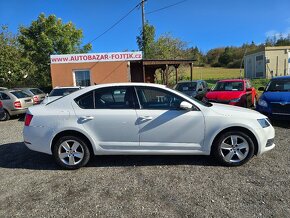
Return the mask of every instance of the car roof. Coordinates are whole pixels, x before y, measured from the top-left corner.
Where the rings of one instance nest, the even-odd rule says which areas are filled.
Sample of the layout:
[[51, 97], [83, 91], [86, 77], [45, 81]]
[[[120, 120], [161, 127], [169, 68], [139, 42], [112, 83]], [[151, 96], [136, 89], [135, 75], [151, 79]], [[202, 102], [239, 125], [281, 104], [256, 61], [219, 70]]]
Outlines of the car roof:
[[187, 80], [189, 81], [180, 81], [176, 84], [183, 83], [197, 82], [201, 82], [205, 80], [191, 80], [193, 81]]
[[290, 79], [290, 76], [278, 76], [280, 77], [275, 77], [270, 80], [279, 80]]
[[240, 82], [247, 81], [247, 79], [226, 79], [222, 80], [217, 81], [219, 82]]
[[59, 89], [72, 88], [76, 88], [80, 89], [82, 87], [78, 86], [71, 86], [63, 87], [57, 86], [52, 89]]

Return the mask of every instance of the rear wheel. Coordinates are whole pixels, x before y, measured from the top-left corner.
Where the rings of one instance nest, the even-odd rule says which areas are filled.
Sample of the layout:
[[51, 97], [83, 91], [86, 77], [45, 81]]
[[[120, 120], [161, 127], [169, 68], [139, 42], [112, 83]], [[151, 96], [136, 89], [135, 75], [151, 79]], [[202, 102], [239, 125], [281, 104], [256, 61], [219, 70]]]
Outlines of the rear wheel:
[[224, 165], [229, 166], [239, 166], [244, 164], [249, 161], [252, 157], [254, 153], [254, 144], [252, 140], [248, 135], [241, 131], [230, 131], [221, 135], [218, 139], [213, 146], [213, 154], [217, 159], [218, 161]]
[[63, 136], [58, 140], [53, 149], [53, 155], [58, 165], [59, 165], [63, 168], [72, 170], [77, 169], [87, 164], [90, 158], [90, 151], [87, 144], [86, 143], [82, 138], [80, 138], [73, 136]]
[[0, 120], [2, 121], [6, 121], [10, 119], [10, 115], [7, 110], [4, 109], [4, 114], [2, 118]]

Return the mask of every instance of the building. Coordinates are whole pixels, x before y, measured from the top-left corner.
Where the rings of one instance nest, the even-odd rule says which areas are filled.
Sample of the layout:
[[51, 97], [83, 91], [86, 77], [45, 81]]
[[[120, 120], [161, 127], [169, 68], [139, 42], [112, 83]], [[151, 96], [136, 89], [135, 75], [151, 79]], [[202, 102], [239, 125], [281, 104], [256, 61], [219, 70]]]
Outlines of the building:
[[191, 79], [192, 77], [192, 67], [194, 60], [142, 60], [142, 52], [138, 51], [139, 52], [125, 52], [103, 53], [76, 54], [56, 55], [51, 55], [51, 71], [52, 85], [53, 87], [60, 86], [87, 86], [97, 84], [106, 83], [129, 82], [149, 82], [154, 83], [157, 69], [160, 69], [162, 81], [163, 84], [168, 84], [168, 69], [173, 66], [175, 70], [176, 83], [178, 79], [178, 67], [182, 64], [189, 64], [191, 71]]
[[290, 46], [277, 46], [275, 47], [264, 47], [253, 52], [246, 54], [244, 61], [245, 77], [248, 78], [270, 78], [278, 76], [290, 75]]

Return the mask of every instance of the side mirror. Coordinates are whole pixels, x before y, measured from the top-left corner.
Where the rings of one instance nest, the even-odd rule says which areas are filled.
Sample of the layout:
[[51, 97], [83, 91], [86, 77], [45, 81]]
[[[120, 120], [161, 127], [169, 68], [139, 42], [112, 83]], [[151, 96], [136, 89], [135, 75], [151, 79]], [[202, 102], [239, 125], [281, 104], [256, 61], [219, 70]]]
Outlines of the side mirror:
[[265, 91], [265, 88], [264, 87], [260, 87], [259, 86], [258, 91]]
[[254, 89], [252, 88], [247, 88], [246, 91], [252, 91]]
[[192, 104], [189, 103], [185, 101], [182, 101], [180, 104], [180, 108], [184, 110], [191, 110], [192, 108]]
[[200, 87], [197, 92], [202, 92], [202, 89]]

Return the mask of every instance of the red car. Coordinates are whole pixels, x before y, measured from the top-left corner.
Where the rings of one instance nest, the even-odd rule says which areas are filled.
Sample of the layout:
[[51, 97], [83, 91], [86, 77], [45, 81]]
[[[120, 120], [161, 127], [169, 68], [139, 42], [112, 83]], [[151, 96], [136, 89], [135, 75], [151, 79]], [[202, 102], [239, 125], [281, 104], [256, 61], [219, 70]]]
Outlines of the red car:
[[247, 107], [255, 107], [256, 105], [257, 100], [257, 96], [255, 88], [251, 85], [250, 81], [246, 79], [232, 79], [228, 80], [222, 80], [218, 81], [213, 89], [206, 94], [205, 99], [206, 100], [210, 102], [222, 103], [227, 104], [238, 106]]

